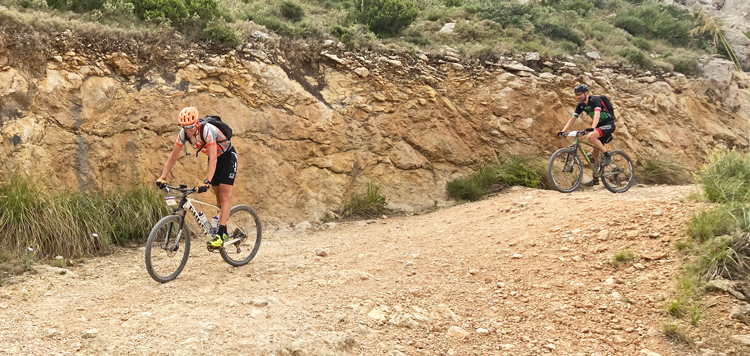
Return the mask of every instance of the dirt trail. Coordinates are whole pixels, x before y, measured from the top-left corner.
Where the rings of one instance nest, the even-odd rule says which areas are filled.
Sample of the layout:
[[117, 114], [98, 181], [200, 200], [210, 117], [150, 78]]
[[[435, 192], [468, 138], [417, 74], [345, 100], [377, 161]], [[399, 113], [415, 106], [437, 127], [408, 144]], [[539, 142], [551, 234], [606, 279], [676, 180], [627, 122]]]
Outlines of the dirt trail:
[[[550, 191], [517, 189], [474, 203], [457, 206], [422, 215], [314, 227], [305, 231], [268, 231], [259, 254], [247, 267], [231, 268], [196, 242], [187, 266], [177, 280], [163, 285], [150, 280], [143, 262], [143, 249], [123, 249], [108, 257], [94, 259], [62, 275], [56, 269], [39, 267], [40, 274], [26, 276], [23, 282], [0, 288], [0, 355], [393, 355], [645, 355], [644, 349], [660, 355], [699, 355], [701, 351], [667, 341], [663, 334], [664, 300], [669, 298], [681, 260], [670, 243], [683, 236], [684, 223], [700, 205], [687, 198], [697, 188], [689, 187], [635, 187], [625, 194], [614, 195], [600, 188], [566, 195]], [[708, 297], [717, 303], [705, 312], [699, 328], [689, 329], [689, 335], [701, 341], [697, 347], [742, 355], [750, 354], [750, 347], [733, 344], [728, 335], [750, 334], [750, 328], [727, 320], [728, 311], [738, 302], [723, 294]], [[617, 269], [606, 263], [618, 249], [627, 245], [641, 257]], [[324, 249], [328, 256], [316, 256], [316, 249]]]

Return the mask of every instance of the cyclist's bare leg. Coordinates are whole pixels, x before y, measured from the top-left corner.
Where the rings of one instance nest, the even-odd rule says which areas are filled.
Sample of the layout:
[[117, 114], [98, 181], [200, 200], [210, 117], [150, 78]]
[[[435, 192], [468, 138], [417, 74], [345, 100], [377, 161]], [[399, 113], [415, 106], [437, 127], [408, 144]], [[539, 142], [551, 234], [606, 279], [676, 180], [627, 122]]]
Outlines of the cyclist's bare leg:
[[606, 152], [604, 146], [599, 139], [601, 136], [599, 132], [596, 130], [587, 135], [588, 140], [593, 146], [594, 144], [594, 149], [592, 153], [594, 160], [594, 165], [591, 167], [594, 172], [599, 165], [599, 158], [601, 152]]
[[231, 203], [232, 185], [223, 184], [219, 184], [219, 187], [214, 187], [217, 192], [217, 205], [221, 207], [221, 211], [219, 217], [219, 224], [226, 226], [231, 209]]

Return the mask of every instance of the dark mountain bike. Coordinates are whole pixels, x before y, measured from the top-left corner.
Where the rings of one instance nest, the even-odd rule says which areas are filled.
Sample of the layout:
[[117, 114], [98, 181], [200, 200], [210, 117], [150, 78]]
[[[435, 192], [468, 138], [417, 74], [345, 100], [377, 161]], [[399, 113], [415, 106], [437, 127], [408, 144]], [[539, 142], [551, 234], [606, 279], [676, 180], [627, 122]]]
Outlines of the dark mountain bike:
[[[172, 214], [164, 217], [155, 224], [150, 233], [146, 244], [145, 259], [146, 267], [150, 276], [158, 282], [165, 283], [175, 279], [181, 272], [186, 265], [190, 249], [191, 233], [185, 218], [189, 211], [207, 238], [210, 238], [211, 225], [205, 215], [193, 206], [197, 203], [220, 209], [217, 206], [189, 198], [188, 195], [197, 192], [197, 188], [187, 188], [186, 184], [176, 187], [167, 185], [165, 188], [168, 192], [172, 190], [179, 192], [183, 195], [176, 199], [173, 195], [165, 198], [167, 205], [173, 208]], [[224, 242], [223, 247], [217, 249], [226, 263], [236, 267], [242, 266], [250, 262], [256, 255], [260, 246], [262, 235], [261, 221], [257, 213], [250, 207], [246, 205], [237, 205], [231, 208], [227, 226], [228, 237]], [[215, 248], [208, 251], [214, 252]]]
[[593, 158], [583, 150], [582, 144], [594, 148], [589, 142], [580, 141], [578, 137], [586, 134], [585, 131], [573, 131], [566, 134], [567, 137], [574, 137], [574, 142], [571, 146], [560, 149], [553, 153], [549, 161], [547, 173], [552, 186], [557, 190], [564, 193], [569, 193], [574, 191], [580, 186], [583, 175], [583, 165], [580, 157], [583, 157], [592, 169], [594, 177], [599, 177], [601, 181], [608, 190], [614, 193], [622, 193], [628, 190], [634, 182], [634, 166], [629, 156], [623, 150], [608, 151], [612, 161], [606, 166], [593, 169]]

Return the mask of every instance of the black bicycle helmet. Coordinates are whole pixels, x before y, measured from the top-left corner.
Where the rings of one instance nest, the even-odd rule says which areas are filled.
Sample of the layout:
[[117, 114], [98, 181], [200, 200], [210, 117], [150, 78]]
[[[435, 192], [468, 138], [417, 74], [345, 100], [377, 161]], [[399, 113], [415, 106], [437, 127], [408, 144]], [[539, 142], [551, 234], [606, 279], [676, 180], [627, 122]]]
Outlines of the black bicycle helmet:
[[579, 84], [574, 88], [574, 92], [577, 93], [581, 93], [588, 92], [589, 89], [587, 85], [585, 84]]

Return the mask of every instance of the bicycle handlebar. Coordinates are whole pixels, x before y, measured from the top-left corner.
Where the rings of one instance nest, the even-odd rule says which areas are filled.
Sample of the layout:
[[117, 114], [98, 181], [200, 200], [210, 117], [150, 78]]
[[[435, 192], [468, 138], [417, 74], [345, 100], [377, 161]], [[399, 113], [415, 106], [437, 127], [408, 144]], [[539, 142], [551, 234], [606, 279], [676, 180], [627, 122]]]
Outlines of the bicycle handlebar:
[[191, 188], [187, 188], [187, 186], [183, 184], [181, 184], [178, 186], [172, 186], [165, 184], [164, 188], [162, 189], [166, 189], [168, 193], [171, 190], [175, 190], [180, 192], [186, 195], [191, 194], [197, 192], [198, 188], [196, 187]]
[[588, 133], [584, 130], [585, 131], [571, 131], [565, 134], [565, 137], [571, 137], [582, 136], [587, 134]]

